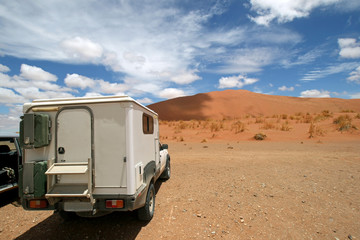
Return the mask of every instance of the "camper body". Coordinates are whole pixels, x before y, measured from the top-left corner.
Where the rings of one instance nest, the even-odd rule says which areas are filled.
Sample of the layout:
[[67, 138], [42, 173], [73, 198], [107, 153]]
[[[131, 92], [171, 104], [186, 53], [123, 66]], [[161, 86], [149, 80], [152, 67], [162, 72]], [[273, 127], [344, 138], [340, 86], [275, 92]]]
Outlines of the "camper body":
[[151, 220], [154, 210], [155, 193], [154, 184], [159, 177], [166, 179], [170, 178], [170, 157], [168, 153], [166, 144], [161, 145], [159, 141], [159, 132], [158, 115], [154, 112], [127, 96], [43, 100], [36, 100], [31, 103], [24, 104], [24, 115], [20, 124], [20, 139], [23, 149], [23, 159], [22, 178], [20, 186], [23, 207], [28, 210], [57, 210], [63, 216], [75, 213], [79, 215], [95, 215], [100, 212], [123, 211], [130, 211], [138, 209], [139, 218], [143, 220]]

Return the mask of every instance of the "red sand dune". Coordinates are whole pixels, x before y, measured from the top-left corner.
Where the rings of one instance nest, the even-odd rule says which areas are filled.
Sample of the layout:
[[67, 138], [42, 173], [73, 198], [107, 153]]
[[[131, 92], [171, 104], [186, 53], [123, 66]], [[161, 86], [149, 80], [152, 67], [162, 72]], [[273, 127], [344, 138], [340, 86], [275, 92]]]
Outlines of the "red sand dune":
[[270, 95], [255, 93], [245, 90], [227, 90], [199, 94], [192, 96], [181, 97], [149, 105], [148, 107], [158, 113], [161, 120], [198, 120], [232, 118], [242, 117], [246, 115], [265, 116], [271, 116], [275, 114], [293, 114], [301, 112], [304, 113], [318, 113], [327, 110], [334, 112], [340, 112], [350, 110], [360, 113], [360, 99], [319, 98], [306, 98], [279, 96]]

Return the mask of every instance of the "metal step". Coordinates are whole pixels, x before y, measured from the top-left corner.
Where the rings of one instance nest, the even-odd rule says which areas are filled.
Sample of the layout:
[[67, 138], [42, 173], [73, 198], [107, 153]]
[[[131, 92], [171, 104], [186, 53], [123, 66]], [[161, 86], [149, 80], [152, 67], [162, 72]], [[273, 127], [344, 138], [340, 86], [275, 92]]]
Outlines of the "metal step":
[[88, 189], [88, 184], [64, 184], [56, 183], [58, 184], [54, 184], [53, 186], [48, 192], [45, 196], [46, 198], [55, 197], [88, 197], [89, 192]]
[[71, 163], [55, 163], [44, 173], [47, 175], [60, 175], [79, 174], [85, 174], [88, 170], [88, 162], [73, 162]]

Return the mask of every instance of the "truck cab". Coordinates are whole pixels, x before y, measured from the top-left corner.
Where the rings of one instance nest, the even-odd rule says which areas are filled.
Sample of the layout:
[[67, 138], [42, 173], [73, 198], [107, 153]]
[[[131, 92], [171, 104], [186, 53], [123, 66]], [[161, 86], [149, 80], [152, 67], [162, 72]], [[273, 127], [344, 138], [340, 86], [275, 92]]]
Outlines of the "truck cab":
[[19, 174], [19, 167], [21, 167], [22, 161], [22, 154], [20, 146], [18, 140], [18, 136], [0, 136], [0, 194], [4, 192], [10, 191], [10, 190], [18, 188]]

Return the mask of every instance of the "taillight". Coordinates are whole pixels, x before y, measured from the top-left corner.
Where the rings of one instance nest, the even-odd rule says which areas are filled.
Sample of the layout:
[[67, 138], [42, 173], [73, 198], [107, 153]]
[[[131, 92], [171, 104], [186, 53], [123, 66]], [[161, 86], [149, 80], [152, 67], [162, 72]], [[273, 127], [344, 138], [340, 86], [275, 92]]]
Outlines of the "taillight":
[[106, 200], [106, 208], [122, 208], [124, 207], [124, 203], [123, 200]]
[[47, 200], [30, 200], [29, 203], [29, 207], [32, 208], [47, 208], [48, 204]]

